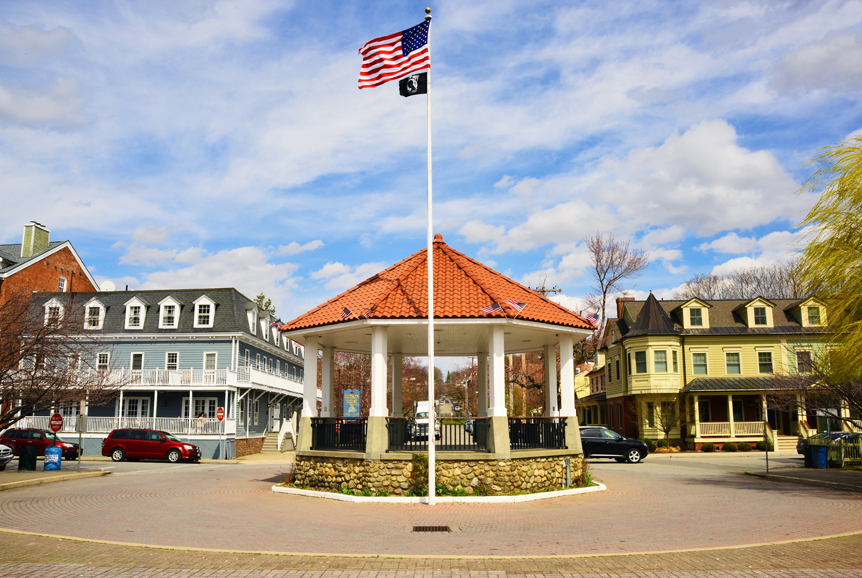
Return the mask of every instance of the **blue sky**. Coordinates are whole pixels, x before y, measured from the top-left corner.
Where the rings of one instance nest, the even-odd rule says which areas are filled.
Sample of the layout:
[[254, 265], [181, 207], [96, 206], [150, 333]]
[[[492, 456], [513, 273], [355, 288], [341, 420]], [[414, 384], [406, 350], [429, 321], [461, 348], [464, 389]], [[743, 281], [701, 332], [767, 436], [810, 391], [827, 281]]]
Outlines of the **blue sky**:
[[[234, 286], [251, 297], [262, 291], [272, 298], [285, 322], [425, 245], [425, 98], [400, 98], [396, 82], [360, 92], [356, 86], [360, 62], [357, 51], [367, 40], [420, 23], [426, 3], [411, 1], [74, 2], [0, 1], [0, 179], [3, 243], [20, 243], [22, 224], [34, 219], [50, 227], [53, 239], [70, 239], [98, 280], [141, 289]], [[862, 2], [587, 2], [443, 1], [431, 3], [435, 225], [449, 244], [524, 283], [556, 285], [564, 290], [558, 299], [577, 311], [591, 283], [582, 238], [597, 231], [611, 232], [650, 252], [652, 264], [632, 288], [640, 298], [651, 290], [665, 297], [694, 274], [785, 260], [799, 238], [790, 230], [814, 200], [796, 192], [812, 169], [804, 166], [817, 148], [844, 140], [862, 128]]]

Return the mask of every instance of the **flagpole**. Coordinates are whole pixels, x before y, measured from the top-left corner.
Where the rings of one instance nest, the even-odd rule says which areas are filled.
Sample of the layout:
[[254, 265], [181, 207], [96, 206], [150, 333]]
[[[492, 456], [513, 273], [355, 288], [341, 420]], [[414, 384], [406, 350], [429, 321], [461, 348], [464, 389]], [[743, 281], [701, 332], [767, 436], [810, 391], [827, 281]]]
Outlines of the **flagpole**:
[[[434, 322], [433, 277], [433, 232], [432, 209], [432, 152], [431, 129], [431, 71], [429, 66], [427, 73], [427, 220], [428, 305], [428, 416], [428, 505], [434, 505], [435, 501], [436, 480], [435, 471], [435, 447], [436, 415], [434, 403]], [[431, 10], [429, 6], [426, 11], [425, 21], [431, 22]], [[428, 54], [430, 63], [430, 34], [428, 40]]]

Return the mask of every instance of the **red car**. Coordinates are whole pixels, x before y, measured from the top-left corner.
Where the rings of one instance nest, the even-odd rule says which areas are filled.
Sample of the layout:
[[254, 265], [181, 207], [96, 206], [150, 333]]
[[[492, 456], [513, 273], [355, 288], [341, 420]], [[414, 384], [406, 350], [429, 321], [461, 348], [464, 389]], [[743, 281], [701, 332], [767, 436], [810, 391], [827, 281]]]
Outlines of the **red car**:
[[15, 428], [5, 431], [0, 438], [0, 444], [6, 445], [12, 448], [15, 455], [20, 455], [21, 448], [27, 446], [35, 446], [37, 449], [37, 455], [44, 455], [46, 447], [56, 445], [62, 448], [62, 454], [64, 459], [77, 459], [79, 451], [79, 447], [77, 443], [67, 442], [59, 438], [52, 431], [28, 428], [24, 429]]
[[102, 455], [110, 457], [117, 462], [127, 458], [134, 459], [166, 459], [170, 462], [175, 463], [182, 460], [201, 461], [201, 451], [198, 446], [186, 443], [168, 433], [162, 431], [145, 429], [118, 429], [112, 431], [102, 444]]

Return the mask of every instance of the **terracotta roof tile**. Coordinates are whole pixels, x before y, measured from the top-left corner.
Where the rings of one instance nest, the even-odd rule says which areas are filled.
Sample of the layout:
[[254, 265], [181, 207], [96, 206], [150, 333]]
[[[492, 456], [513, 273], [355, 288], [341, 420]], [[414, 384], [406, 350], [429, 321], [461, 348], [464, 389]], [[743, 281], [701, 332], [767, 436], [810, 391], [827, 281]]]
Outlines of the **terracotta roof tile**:
[[[434, 243], [434, 315], [436, 319], [457, 318], [514, 318], [593, 330], [594, 326], [578, 315], [446, 245], [438, 234]], [[427, 285], [427, 252], [423, 249], [280, 327], [284, 331], [323, 326], [360, 319], [367, 313], [370, 319], [426, 319], [428, 312]], [[481, 309], [496, 302], [503, 306], [503, 311], [485, 315]], [[527, 304], [520, 313], [507, 303], [508, 299]], [[346, 307], [352, 314], [342, 320], [341, 315]]]

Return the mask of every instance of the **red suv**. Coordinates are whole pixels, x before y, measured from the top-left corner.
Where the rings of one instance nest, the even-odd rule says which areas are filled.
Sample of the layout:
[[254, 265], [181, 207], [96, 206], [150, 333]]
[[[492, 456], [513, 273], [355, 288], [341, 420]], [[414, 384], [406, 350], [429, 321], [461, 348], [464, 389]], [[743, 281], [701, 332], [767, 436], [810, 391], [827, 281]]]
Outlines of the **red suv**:
[[146, 429], [118, 429], [112, 431], [102, 444], [102, 456], [109, 456], [115, 461], [121, 461], [125, 458], [138, 459], [138, 458], [165, 459], [173, 463], [183, 460], [200, 461], [202, 452], [198, 446], [186, 443], [166, 432]]
[[62, 448], [62, 452], [63, 458], [68, 460], [77, 459], [79, 450], [79, 446], [77, 443], [67, 442], [59, 438], [52, 431], [28, 428], [23, 429], [16, 428], [5, 431], [0, 438], [0, 444], [6, 445], [12, 448], [15, 455], [20, 455], [21, 447], [34, 446], [37, 450], [37, 455], [44, 455], [45, 449], [49, 446], [56, 445]]

